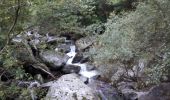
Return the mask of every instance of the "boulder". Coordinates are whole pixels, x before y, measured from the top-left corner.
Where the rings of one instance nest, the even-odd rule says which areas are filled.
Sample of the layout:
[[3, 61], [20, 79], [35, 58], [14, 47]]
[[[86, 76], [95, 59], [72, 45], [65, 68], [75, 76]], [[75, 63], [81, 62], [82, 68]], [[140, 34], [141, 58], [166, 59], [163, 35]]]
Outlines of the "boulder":
[[111, 78], [114, 74], [114, 72], [115, 74], [118, 69], [117, 67], [119, 67], [117, 65], [113, 64], [102, 64], [97, 67], [97, 68], [101, 74], [101, 78], [104, 78], [108, 80], [111, 80]]
[[120, 95], [116, 88], [115, 88], [111, 85], [108, 83], [97, 80], [90, 79], [90, 81], [88, 85], [90, 87], [94, 90], [95, 90], [98, 95], [99, 95], [100, 99], [101, 100], [124, 100], [122, 96], [120, 96]]
[[[98, 100], [97, 96], [95, 95], [95, 91], [82, 82], [77, 76], [76, 74], [66, 74], [68, 75], [64, 75], [60, 77], [57, 81], [53, 82], [52, 82], [48, 85], [51, 85], [48, 92], [46, 96], [46, 100]], [[47, 82], [46, 86], [48, 84]]]
[[119, 91], [123, 94], [125, 100], [137, 100], [138, 96], [138, 92], [135, 90], [136, 84], [135, 82], [122, 82], [118, 83], [117, 87]]
[[78, 73], [80, 70], [81, 69], [80, 66], [72, 65], [65, 65], [62, 69], [63, 72], [68, 74], [71, 73]]
[[70, 45], [66, 44], [59, 44], [55, 50], [56, 51], [57, 51], [61, 52], [66, 53], [70, 52]]
[[147, 93], [140, 96], [138, 100], [170, 100], [170, 83], [162, 83], [160, 84], [155, 86], [150, 89]]
[[83, 38], [82, 38], [76, 41], [76, 45], [78, 49], [79, 50], [83, 50], [87, 48], [92, 45], [95, 41], [96, 39], [95, 38], [97, 37], [85, 37]]
[[83, 56], [83, 52], [78, 52], [74, 58], [73, 61], [73, 63], [86, 63], [89, 59], [89, 57], [85, 57]]
[[60, 66], [62, 66], [66, 63], [69, 58], [69, 57], [64, 56], [57, 52], [50, 50], [46, 50], [48, 51], [43, 51], [40, 53], [40, 57], [42, 60], [43, 61], [52, 68], [58, 69], [62, 67]]
[[87, 71], [95, 70], [95, 66], [91, 64], [87, 63], [86, 66]]
[[72, 62], [73, 63], [80, 63], [81, 59], [83, 59], [83, 54], [78, 52], [75, 56]]

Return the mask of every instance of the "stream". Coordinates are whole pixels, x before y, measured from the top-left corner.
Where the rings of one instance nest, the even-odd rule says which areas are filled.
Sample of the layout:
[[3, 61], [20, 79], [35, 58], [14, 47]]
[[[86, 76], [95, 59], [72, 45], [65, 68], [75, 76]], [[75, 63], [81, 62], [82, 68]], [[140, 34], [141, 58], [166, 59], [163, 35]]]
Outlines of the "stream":
[[[71, 83], [72, 84], [71, 85], [79, 84], [86, 87], [85, 89], [89, 88], [91, 92], [92, 91], [95, 91], [95, 95], [96, 94], [100, 96], [100, 100], [122, 100], [124, 99], [120, 99], [119, 92], [118, 94], [117, 90], [108, 83], [97, 80], [97, 77], [100, 76], [100, 72], [94, 68], [90, 69], [90, 70], [87, 68], [88, 64], [88, 62], [85, 62], [83, 63], [79, 61], [80, 62], [74, 63], [73, 59], [74, 60], [76, 56], [79, 52], [76, 52], [77, 50], [76, 46], [72, 40], [65, 40], [65, 43], [63, 44], [68, 44], [70, 49], [68, 50], [71, 50], [64, 54], [68, 56], [68, 60], [66, 61], [65, 65], [72, 65], [70, 66], [80, 67], [80, 71], [76, 74], [81, 77], [77, 77], [79, 81], [80, 80], [84, 83]], [[24, 84], [29, 84], [29, 86], [28, 88], [30, 92], [32, 100], [36, 100], [36, 94], [34, 94], [34, 88], [38, 86], [39, 87], [54, 87], [58, 86], [62, 88], [63, 87], [61, 83], [60, 85], [58, 85], [59, 83], [55, 81], [61, 80], [60, 79], [59, 77], [59, 79], [40, 84], [39, 82], [35, 80], [34, 82], [27, 82], [25, 83], [21, 81], [19, 84], [19, 85]], [[46, 38], [47, 43], [52, 41], [56, 41], [54, 40], [59, 38], [51, 36], [48, 35], [48, 34], [45, 36], [44, 37], [38, 34], [38, 35], [36, 34], [33, 39], [30, 43], [34, 42], [33, 46], [36, 50], [37, 48], [37, 44], [38, 44], [42, 41], [38, 38]], [[13, 38], [13, 42], [15, 42], [19, 43], [24, 39], [22, 35], [19, 35], [15, 37], [17, 38]], [[54, 54], [52, 58], [52, 56], [48, 56], [51, 57], [48, 59], [53, 59], [52, 61], [56, 62], [54, 61], [55, 57], [55, 56]], [[25, 34], [28, 36], [31, 36], [34, 35], [29, 32]], [[66, 82], [62, 84], [71, 84], [67, 81]], [[57, 95], [63, 95], [61, 94], [55, 94], [53, 91], [52, 94]], [[57, 48], [56, 48], [52, 51], [56, 51], [59, 49]], [[64, 90], [62, 90], [60, 91], [67, 91], [65, 87]], [[80, 91], [76, 93], [82, 92], [83, 94], [84, 92], [85, 91]], [[68, 85], [65, 86], [68, 88], [71, 88], [66, 86], [70, 85]], [[64, 74], [61, 77], [66, 75]], [[59, 60], [58, 58], [55, 60]], [[68, 75], [70, 75], [69, 74], [65, 74]], [[69, 90], [70, 91], [72, 91], [73, 90]], [[51, 88], [54, 89], [56, 88]], [[69, 73], [71, 74], [73, 73]], [[55, 89], [54, 91], [56, 91]], [[75, 91], [77, 91], [76, 89]], [[64, 100], [63, 98], [62, 100]], [[49, 92], [48, 93], [49, 95]]]
[[74, 58], [75, 57], [77, 53], [76, 52], [76, 47], [77, 46], [74, 45], [70, 46], [70, 48], [71, 49], [69, 53], [66, 54], [70, 57], [66, 64], [69, 65], [74, 65], [82, 67], [81, 68], [80, 72], [78, 73], [81, 75], [89, 79], [93, 78], [95, 76], [100, 75], [98, 71], [97, 73], [97, 70], [94, 70], [88, 71], [86, 67], [87, 66], [86, 63], [81, 64], [83, 63], [72, 63]]

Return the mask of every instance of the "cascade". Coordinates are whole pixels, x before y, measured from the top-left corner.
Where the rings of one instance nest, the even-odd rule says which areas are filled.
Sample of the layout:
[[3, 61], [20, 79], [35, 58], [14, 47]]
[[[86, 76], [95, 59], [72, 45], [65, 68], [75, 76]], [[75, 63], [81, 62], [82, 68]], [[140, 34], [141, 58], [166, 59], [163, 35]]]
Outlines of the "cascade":
[[85, 77], [90, 79], [91, 78], [98, 75], [100, 74], [95, 70], [88, 71], [87, 68], [87, 64], [85, 63], [79, 63], [81, 62], [77, 63], [72, 63], [73, 60], [77, 53], [76, 52], [76, 46], [75, 45], [71, 45], [70, 48], [71, 49], [70, 52], [66, 53], [68, 54], [66, 55], [70, 57], [66, 64], [80, 66], [81, 68], [80, 72], [78, 73], [81, 75]]

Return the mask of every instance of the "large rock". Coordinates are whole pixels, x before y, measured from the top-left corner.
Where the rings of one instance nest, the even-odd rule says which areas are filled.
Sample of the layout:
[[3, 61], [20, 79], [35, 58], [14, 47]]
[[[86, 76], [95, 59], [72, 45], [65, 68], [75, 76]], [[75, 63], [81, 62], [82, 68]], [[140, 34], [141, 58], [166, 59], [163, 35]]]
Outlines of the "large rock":
[[85, 63], [89, 61], [89, 57], [84, 57], [83, 52], [78, 52], [74, 58], [72, 63]]
[[122, 96], [121, 96], [117, 90], [118, 89], [116, 89], [108, 83], [96, 80], [91, 79], [91, 80], [88, 85], [90, 87], [94, 90], [95, 90], [98, 95], [99, 95], [100, 99], [101, 100], [124, 100]]
[[87, 71], [95, 70], [96, 69], [95, 66], [89, 63], [87, 63], [86, 66]]
[[70, 50], [70, 45], [68, 44], [59, 44], [55, 50], [56, 51], [57, 51], [61, 52], [66, 53], [70, 52], [71, 48]]
[[92, 45], [95, 41], [96, 39], [95, 38], [97, 37], [84, 37], [86, 38], [82, 38], [76, 41], [76, 45], [78, 49], [79, 50], [83, 50], [87, 48]]
[[117, 87], [119, 91], [123, 94], [125, 100], [137, 100], [138, 96], [138, 92], [136, 90], [135, 91], [136, 83], [132, 82], [121, 82], [119, 83], [118, 83]]
[[97, 67], [97, 68], [101, 74], [101, 78], [106, 80], [110, 80], [108, 81], [112, 80], [114, 82], [118, 80], [119, 80], [120, 77], [123, 73], [124, 75], [124, 70], [120, 64], [102, 64]]
[[170, 83], [162, 83], [159, 85], [155, 86], [149, 90], [149, 92], [141, 96], [140, 96], [138, 100], [170, 100]]
[[96, 92], [82, 82], [76, 75], [77, 74], [66, 74], [68, 75], [64, 75], [57, 80], [56, 82], [52, 82], [51, 86], [46, 96], [46, 100], [100, 100], [96, 97], [95, 93]]
[[80, 66], [72, 65], [65, 65], [62, 69], [63, 72], [68, 74], [71, 73], [78, 73], [80, 70], [81, 69]]
[[45, 63], [51, 67], [57, 69], [62, 67], [60, 66], [62, 66], [66, 63], [69, 58], [69, 57], [64, 56], [58, 53], [58, 52], [47, 50], [49, 51], [43, 51], [40, 53], [40, 57]]

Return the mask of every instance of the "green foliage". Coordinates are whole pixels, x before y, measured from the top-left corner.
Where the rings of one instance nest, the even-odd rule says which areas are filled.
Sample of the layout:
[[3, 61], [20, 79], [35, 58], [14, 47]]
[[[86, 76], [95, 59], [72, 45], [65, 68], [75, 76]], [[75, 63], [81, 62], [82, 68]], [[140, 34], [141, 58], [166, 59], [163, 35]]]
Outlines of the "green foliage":
[[90, 35], [96, 35], [103, 34], [105, 30], [105, 27], [103, 23], [95, 23], [97, 24], [92, 24], [88, 26], [83, 30], [85, 34], [89, 36]]
[[170, 56], [169, 52], [165, 52], [164, 56], [163, 54], [164, 58], [163, 59], [157, 58], [159, 57], [155, 58], [154, 57], [155, 62], [151, 64], [151, 66], [147, 69], [146, 74], [148, 74], [149, 77], [147, 82], [145, 83], [148, 84], [154, 84], [162, 82], [160, 81], [165, 81], [169, 80], [170, 66]]
[[[134, 56], [138, 56], [139, 53], [144, 52], [149, 52], [150, 47], [154, 48], [155, 47], [164, 45], [162, 44], [168, 42], [168, 38], [165, 36], [169, 35], [169, 24], [168, 26], [169, 18], [169, 12], [167, 4], [169, 3], [167, 0], [167, 2], [160, 5], [152, 4], [147, 4], [141, 3], [138, 7], [133, 13], [133, 11], [129, 14], [125, 14], [121, 17], [117, 16], [113, 16], [110, 20], [109, 18], [107, 25], [106, 23], [106, 32], [102, 35], [101, 35], [99, 39], [99, 43], [101, 48], [102, 49], [98, 51], [98, 58], [109, 59], [118, 59], [124, 57], [122, 58], [128, 59]], [[154, 6], [159, 6], [164, 7], [164, 9], [158, 9]], [[157, 42], [159, 42], [159, 45], [157, 45]]]
[[7, 71], [12, 75], [10, 76], [14, 76], [14, 79], [20, 80], [18, 79], [27, 80], [31, 80], [32, 78], [28, 73], [24, 73], [26, 72], [24, 71], [22, 65], [18, 63], [18, 61], [14, 58], [12, 53], [13, 49], [12, 47], [8, 47], [5, 53], [4, 51], [0, 56], [0, 61], [2, 61], [3, 65], [0, 67], [4, 67], [2, 68]]
[[[157, 0], [151, 1], [149, 0], [144, 3], [140, 3], [137, 7], [135, 11], [131, 11], [130, 13], [125, 13], [120, 16], [121, 15], [115, 15], [110, 18], [106, 24], [106, 30], [104, 34], [99, 37], [98, 42], [91, 50], [91, 52], [94, 56], [94, 59], [98, 61], [99, 62], [106, 62], [118, 60], [121, 61], [127, 61], [131, 59], [131, 58], [135, 58], [136, 60], [139, 58], [143, 58], [149, 60], [150, 64], [149, 63], [148, 67], [154, 66], [150, 69], [152, 69], [151, 73], [157, 75], [155, 75], [158, 81], [162, 75], [161, 73], [164, 73], [163, 69], [162, 64], [164, 64], [163, 60], [159, 60], [158, 62], [153, 62], [154, 60], [158, 55], [163, 59], [163, 55], [169, 52], [170, 43], [169, 39], [170, 33], [170, 25], [167, 23], [170, 23], [170, 5], [169, 7], [170, 1], [168, 0]], [[154, 56], [150, 59], [151, 55], [153, 55]], [[143, 55], [148, 55], [148, 58], [147, 56]], [[152, 79], [153, 80], [156, 78]]]
[[6, 69], [8, 69], [12, 68], [13, 65], [16, 65], [17, 62], [15, 58], [12, 57], [12, 50], [9, 46], [6, 51], [7, 52], [3, 52], [0, 56], [0, 60], [3, 61], [3, 67], [4, 65]]
[[43, 33], [51, 32], [54, 33], [69, 32], [78, 33], [82, 33], [83, 28], [86, 26], [100, 21], [97, 17], [94, 11], [95, 10], [94, 1], [84, 0], [61, 0], [60, 2], [52, 1], [45, 2], [40, 5], [38, 5], [34, 4], [32, 7], [33, 14], [36, 16], [33, 18], [37, 20], [35, 22], [40, 25], [41, 31]]
[[31, 100], [30, 94], [29, 90], [25, 88], [21, 88], [17, 86], [15, 85], [17, 84], [11, 84], [10, 86], [4, 85], [1, 84], [0, 87], [0, 98], [1, 100], [12, 99], [27, 100]]
[[127, 1], [125, 0], [109, 0], [114, 4], [115, 4], [119, 3], [123, 1]]
[[[1, 30], [0, 32], [5, 34], [5, 32], [7, 32], [13, 23], [15, 18], [16, 10], [17, 6], [18, 8], [18, 4], [17, 0], [12, 0], [4, 1], [6, 0], [1, 0], [0, 3], [0, 10], [1, 8], [0, 15], [0, 24]], [[20, 29], [24, 26], [21, 26], [25, 24], [24, 23], [22, 23], [28, 21], [29, 17], [27, 17], [27, 14], [29, 13], [28, 9], [27, 11], [28, 3], [21, 0], [20, 3], [21, 8], [20, 11], [19, 21], [17, 25], [16, 26], [15, 31], [20, 31]]]

